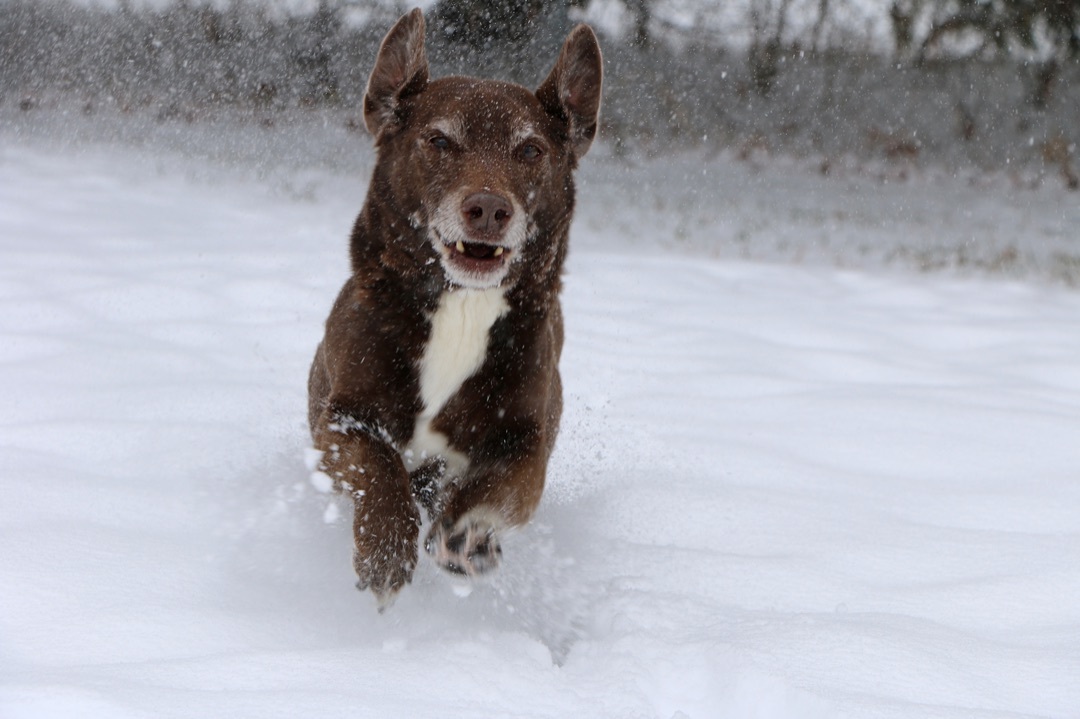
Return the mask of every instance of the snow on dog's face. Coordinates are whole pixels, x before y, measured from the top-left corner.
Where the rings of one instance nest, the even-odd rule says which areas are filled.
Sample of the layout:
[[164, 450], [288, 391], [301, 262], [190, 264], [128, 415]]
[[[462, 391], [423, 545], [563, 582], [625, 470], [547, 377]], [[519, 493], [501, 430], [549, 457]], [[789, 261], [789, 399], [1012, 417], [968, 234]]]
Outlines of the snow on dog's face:
[[[538, 241], [538, 219], [550, 208], [539, 208], [542, 197], [565, 208], [566, 197], [552, 198], [551, 180], [557, 167], [567, 159], [535, 97], [520, 87], [484, 81], [452, 79], [431, 84], [416, 112], [415, 121], [405, 134], [413, 146], [410, 161], [425, 179], [414, 218], [423, 226], [449, 280], [455, 285], [471, 288], [495, 287], [504, 281], [512, 267], [524, 258], [526, 243]], [[441, 99], [452, 94], [456, 103]], [[556, 194], [561, 196], [565, 189], [560, 187]]]
[[[434, 254], [451, 286], [480, 289], [512, 284], [524, 272], [539, 272], [558, 265], [565, 250], [561, 242], [573, 208], [572, 169], [588, 148], [596, 131], [601, 75], [599, 50], [589, 29], [572, 32], [553, 71], [535, 93], [513, 83], [457, 77], [429, 81], [423, 45], [423, 22], [417, 13], [415, 22], [399, 23], [384, 42], [370, 80], [365, 101], [365, 121], [376, 138], [380, 154], [371, 190], [387, 203], [389, 213], [407, 218]], [[422, 248], [413, 248], [414, 257], [424, 258]]]

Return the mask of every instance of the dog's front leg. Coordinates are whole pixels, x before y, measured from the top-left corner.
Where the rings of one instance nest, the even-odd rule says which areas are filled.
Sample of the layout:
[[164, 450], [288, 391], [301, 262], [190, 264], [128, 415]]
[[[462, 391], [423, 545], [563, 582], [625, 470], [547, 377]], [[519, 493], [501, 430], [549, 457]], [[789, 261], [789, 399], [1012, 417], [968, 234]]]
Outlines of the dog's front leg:
[[451, 495], [439, 520], [435, 522], [425, 542], [426, 550], [442, 568], [452, 573], [473, 578], [496, 569], [501, 559], [500, 533], [506, 529], [525, 524], [531, 517], [539, 502], [543, 488], [548, 452], [538, 449], [516, 460], [498, 461], [470, 472]]
[[420, 516], [411, 495], [408, 473], [394, 448], [368, 428], [337, 416], [324, 415], [317, 424], [314, 434], [315, 447], [323, 452], [319, 469], [332, 479], [339, 490], [350, 494], [354, 502], [354, 567], [358, 576], [358, 589], [371, 589], [379, 603], [380, 611], [391, 604], [402, 587], [410, 581], [416, 564]]

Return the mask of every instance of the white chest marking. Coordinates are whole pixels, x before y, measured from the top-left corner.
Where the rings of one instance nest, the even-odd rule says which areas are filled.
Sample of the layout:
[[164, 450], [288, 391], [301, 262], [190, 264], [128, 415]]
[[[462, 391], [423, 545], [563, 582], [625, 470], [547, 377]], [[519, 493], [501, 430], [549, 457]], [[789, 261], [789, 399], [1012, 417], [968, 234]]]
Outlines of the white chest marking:
[[487, 354], [489, 333], [493, 324], [509, 310], [502, 288], [460, 289], [444, 292], [437, 309], [430, 319], [431, 333], [420, 362], [420, 393], [423, 409], [416, 422], [413, 438], [405, 457], [407, 466], [417, 466], [430, 456], [443, 455], [453, 473], [463, 471], [468, 461], [462, 454], [448, 450], [446, 438], [429, 427], [431, 422], [447, 402], [483, 364]]

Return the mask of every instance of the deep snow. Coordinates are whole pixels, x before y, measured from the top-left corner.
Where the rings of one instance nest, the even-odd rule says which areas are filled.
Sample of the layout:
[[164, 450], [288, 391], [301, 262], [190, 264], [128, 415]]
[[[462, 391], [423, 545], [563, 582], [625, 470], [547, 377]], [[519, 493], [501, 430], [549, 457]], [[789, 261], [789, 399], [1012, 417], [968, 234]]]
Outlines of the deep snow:
[[[306, 368], [327, 310], [346, 272], [346, 235], [362, 200], [366, 173], [329, 169], [252, 167], [113, 145], [57, 145], [0, 135], [0, 538], [0, 717], [677, 717], [1080, 717], [1080, 295], [1033, 272], [1031, 282], [882, 270], [878, 244], [970, 234], [971, 185], [941, 178], [903, 183], [898, 200], [862, 181], [824, 183], [805, 173], [751, 169], [724, 159], [656, 161], [622, 177], [617, 157], [587, 158], [564, 300], [569, 335], [562, 363], [568, 410], [536, 523], [505, 541], [505, 572], [469, 592], [422, 562], [414, 582], [385, 616], [352, 587], [348, 528], [309, 482], [303, 460]], [[976, 193], [994, 215], [990, 231], [1028, 246], [1080, 237], [1080, 217], [1065, 195], [992, 186]], [[733, 259], [740, 232], [777, 248], [808, 231], [825, 259], [862, 268], [854, 272], [817, 263], [760, 265]], [[716, 202], [685, 203], [709, 191]], [[775, 252], [770, 259], [816, 258]]]

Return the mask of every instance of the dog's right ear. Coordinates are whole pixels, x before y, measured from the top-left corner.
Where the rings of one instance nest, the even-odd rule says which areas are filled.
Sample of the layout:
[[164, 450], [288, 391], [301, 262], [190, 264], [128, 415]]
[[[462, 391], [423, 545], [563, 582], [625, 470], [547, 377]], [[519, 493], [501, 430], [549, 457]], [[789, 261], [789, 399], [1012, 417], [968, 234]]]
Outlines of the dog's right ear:
[[364, 121], [369, 131], [377, 140], [386, 128], [400, 120], [398, 113], [399, 102], [403, 98], [421, 91], [428, 82], [429, 72], [424, 42], [425, 26], [424, 19], [420, 9], [416, 8], [400, 18], [383, 39], [376, 61], [368, 82], [364, 102]]

